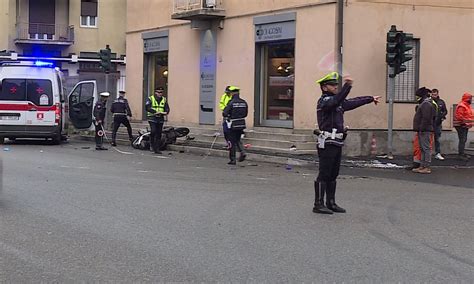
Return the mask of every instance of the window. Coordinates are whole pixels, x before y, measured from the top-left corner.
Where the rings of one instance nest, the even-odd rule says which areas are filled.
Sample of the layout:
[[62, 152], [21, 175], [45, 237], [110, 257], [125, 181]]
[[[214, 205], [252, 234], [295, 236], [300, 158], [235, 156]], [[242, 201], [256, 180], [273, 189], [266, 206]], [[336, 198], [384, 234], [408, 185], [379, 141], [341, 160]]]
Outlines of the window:
[[20, 101], [24, 101], [26, 100], [26, 96], [25, 91], [26, 87], [25, 80], [19, 79], [4, 79], [2, 82], [2, 91], [0, 96], [0, 100], [5, 101], [5, 100]]
[[81, 27], [97, 27], [97, 7], [98, 5], [97, 0], [81, 0], [81, 14], [80, 23]]
[[38, 106], [49, 106], [53, 105], [52, 84], [50, 80], [36, 79], [31, 79], [27, 80], [23, 79], [4, 79], [2, 82], [2, 88], [0, 98], [0, 100], [24, 101], [28, 101]]
[[52, 85], [50, 80], [34, 79], [36, 80], [27, 80], [27, 100], [38, 106], [52, 106], [53, 102]]
[[[406, 53], [413, 55], [413, 59], [409, 61], [404, 63], [406, 67], [406, 71], [399, 74], [395, 77], [395, 89], [394, 102], [405, 103], [416, 103], [415, 94], [416, 91], [419, 87], [419, 73], [420, 43], [419, 39], [414, 39], [412, 42], [414, 48]], [[388, 93], [388, 67], [387, 65], [387, 95]], [[388, 102], [388, 95], [387, 100]]]

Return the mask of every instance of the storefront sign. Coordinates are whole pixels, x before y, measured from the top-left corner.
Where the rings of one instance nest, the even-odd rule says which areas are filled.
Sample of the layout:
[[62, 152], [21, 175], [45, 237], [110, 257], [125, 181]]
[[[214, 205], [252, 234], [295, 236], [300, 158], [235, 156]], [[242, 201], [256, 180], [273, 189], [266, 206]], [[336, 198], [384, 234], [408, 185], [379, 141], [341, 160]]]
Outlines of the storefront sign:
[[286, 22], [280, 22], [267, 24], [257, 25], [255, 27], [255, 42], [264, 42], [282, 40], [290, 39], [294, 39], [296, 35], [296, 26], [295, 21], [290, 21]]
[[169, 42], [168, 37], [160, 37], [156, 38], [144, 39], [144, 53], [149, 53], [153, 52], [166, 51], [169, 49]]

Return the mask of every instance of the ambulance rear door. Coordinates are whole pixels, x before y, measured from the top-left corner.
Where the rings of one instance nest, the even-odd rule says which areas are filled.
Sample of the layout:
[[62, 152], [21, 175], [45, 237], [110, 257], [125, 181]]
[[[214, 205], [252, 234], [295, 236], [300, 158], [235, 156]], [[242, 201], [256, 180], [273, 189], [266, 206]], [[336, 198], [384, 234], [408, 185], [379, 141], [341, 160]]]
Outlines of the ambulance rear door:
[[24, 79], [13, 79], [5, 78], [1, 81], [0, 102], [0, 125], [3, 131], [23, 133], [25, 130], [28, 108], [28, 103], [26, 100], [26, 83]]
[[50, 127], [59, 126], [56, 120], [56, 114], [59, 110], [59, 104], [56, 104], [53, 99], [53, 94], [52, 81], [48, 79], [26, 79], [26, 98], [28, 105], [26, 115], [26, 131], [39, 131], [41, 127], [48, 126]]

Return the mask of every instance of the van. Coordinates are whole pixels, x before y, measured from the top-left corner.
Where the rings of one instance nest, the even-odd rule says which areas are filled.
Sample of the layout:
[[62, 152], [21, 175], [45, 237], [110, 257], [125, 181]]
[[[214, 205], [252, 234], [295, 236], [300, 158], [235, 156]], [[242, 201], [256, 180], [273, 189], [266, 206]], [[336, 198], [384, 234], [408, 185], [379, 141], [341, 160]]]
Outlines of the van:
[[76, 84], [71, 93], [66, 97], [66, 92], [64, 84], [64, 75], [58, 68], [54, 68], [51, 63], [37, 62], [2, 62], [0, 66], [0, 143], [4, 142], [5, 138], [12, 140], [19, 138], [42, 138], [51, 139], [54, 144], [58, 144], [63, 140], [67, 139], [69, 121], [73, 124], [76, 129], [83, 130], [93, 130], [93, 107], [98, 98], [96, 81], [83, 81]]

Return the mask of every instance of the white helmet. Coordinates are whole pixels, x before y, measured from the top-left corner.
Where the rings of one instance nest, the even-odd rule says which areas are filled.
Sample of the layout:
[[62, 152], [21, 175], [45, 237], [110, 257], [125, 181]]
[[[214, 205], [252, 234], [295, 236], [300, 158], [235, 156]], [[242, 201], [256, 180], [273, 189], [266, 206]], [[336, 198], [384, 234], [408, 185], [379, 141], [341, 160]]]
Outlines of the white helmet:
[[109, 97], [110, 95], [110, 93], [108, 92], [101, 92], [100, 95], [102, 97]]

